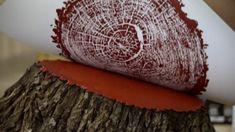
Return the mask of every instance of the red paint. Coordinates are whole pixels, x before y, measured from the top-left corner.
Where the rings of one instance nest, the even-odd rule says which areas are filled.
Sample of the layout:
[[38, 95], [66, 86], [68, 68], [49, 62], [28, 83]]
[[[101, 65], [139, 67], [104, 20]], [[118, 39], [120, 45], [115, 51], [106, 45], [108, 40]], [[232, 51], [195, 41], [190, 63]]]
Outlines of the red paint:
[[186, 13], [181, 10], [183, 4], [177, 0], [138, 0], [130, 1], [128, 0], [124, 2], [111, 0], [71, 0], [65, 3], [65, 7], [57, 10], [58, 16], [58, 20], [56, 20], [56, 27], [54, 28], [55, 36], [53, 36], [53, 42], [57, 43], [63, 54], [71, 59], [84, 64], [134, 77], [170, 88], [195, 94], [199, 94], [200, 92], [205, 90], [208, 82], [206, 75], [208, 68], [206, 62], [207, 57], [204, 50], [206, 46], [203, 42], [202, 33], [197, 27], [197, 22], [188, 18]]
[[172, 110], [181, 112], [188, 111], [193, 111], [197, 110], [202, 107], [203, 107], [203, 103], [197, 96], [193, 96], [185, 94], [181, 92], [162, 87], [131, 78], [117, 74], [112, 73], [107, 71], [101, 70], [80, 64], [71, 62], [61, 61], [43, 61], [39, 63], [41, 66], [41, 70], [47, 72], [51, 73], [51, 74], [69, 82], [70, 85], [74, 84], [91, 92], [93, 92], [99, 95], [102, 95], [108, 98], [116, 100], [129, 105], [133, 105], [137, 107], [151, 109], [160, 110], [158, 111], [167, 110]]

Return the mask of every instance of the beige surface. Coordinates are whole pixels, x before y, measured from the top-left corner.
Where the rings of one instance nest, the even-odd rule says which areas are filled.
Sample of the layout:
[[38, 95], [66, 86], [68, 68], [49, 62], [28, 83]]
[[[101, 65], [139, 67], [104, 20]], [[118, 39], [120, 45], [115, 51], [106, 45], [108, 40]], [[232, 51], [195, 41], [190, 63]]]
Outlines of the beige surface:
[[206, 2], [218, 15], [235, 31], [235, 0], [205, 0]]
[[231, 125], [223, 124], [221, 125], [214, 125], [214, 126], [216, 130], [216, 132], [232, 132], [232, 128]]
[[5, 89], [12, 85], [15, 82], [20, 78], [27, 68], [28, 67], [34, 63], [35, 61], [37, 51], [29, 47], [23, 46], [21, 43], [14, 40], [0, 33], [0, 96], [2, 96]]
[[2, 5], [5, 1], [6, 0], [0, 0], [0, 5]]

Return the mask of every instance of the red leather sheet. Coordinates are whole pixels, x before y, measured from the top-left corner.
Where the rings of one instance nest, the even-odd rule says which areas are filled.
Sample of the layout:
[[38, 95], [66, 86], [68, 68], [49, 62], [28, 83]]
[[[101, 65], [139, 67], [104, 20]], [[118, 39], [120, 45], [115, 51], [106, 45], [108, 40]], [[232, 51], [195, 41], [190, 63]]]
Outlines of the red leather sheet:
[[133, 105], [137, 107], [150, 109], [154, 109], [159, 111], [168, 110], [172, 110], [180, 112], [190, 111], [194, 111], [200, 108], [204, 105], [202, 101], [196, 96], [190, 95], [174, 90], [166, 88], [153, 84], [138, 80], [118, 74], [103, 70], [97, 69], [92, 67], [77, 63], [64, 61], [58, 61], [45, 61], [39, 62], [42, 71], [48, 72], [55, 76], [59, 77], [60, 79], [65, 80], [71, 85], [75, 84], [76, 85], [86, 90], [106, 97], [124, 103], [128, 105]]

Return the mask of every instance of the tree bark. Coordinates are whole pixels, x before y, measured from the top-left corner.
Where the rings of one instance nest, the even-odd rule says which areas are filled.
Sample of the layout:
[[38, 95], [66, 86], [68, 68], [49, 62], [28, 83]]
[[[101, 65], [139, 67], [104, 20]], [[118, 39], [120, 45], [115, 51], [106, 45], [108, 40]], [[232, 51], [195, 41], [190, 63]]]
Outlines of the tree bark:
[[206, 110], [200, 108], [198, 111], [190, 112], [158, 111], [137, 108], [133, 106], [129, 106], [96, 94], [88, 92], [87, 91], [76, 86], [70, 86], [64, 81], [52, 76], [48, 73], [40, 71], [39, 66], [36, 64], [29, 69], [25, 73], [22, 78], [6, 91], [4, 95], [0, 100], [0, 131], [11, 131], [34, 132], [41, 131], [39, 132], [76, 131], [87, 131], [91, 132], [96, 131], [105, 131], [110, 132], [115, 131], [119, 132], [121, 131], [154, 132], [214, 132], [214, 128], [210, 122], [209, 116]]

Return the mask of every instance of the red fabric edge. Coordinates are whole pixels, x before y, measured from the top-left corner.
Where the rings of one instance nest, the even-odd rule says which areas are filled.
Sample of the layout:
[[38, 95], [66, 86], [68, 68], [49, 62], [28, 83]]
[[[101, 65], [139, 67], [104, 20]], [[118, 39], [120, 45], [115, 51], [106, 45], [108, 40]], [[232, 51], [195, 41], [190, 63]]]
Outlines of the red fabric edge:
[[106, 97], [120, 102], [129, 105], [133, 105], [140, 108], [153, 109], [159, 111], [171, 110], [181, 112], [195, 111], [205, 106], [204, 105], [203, 101], [196, 96], [173, 90], [139, 80], [128, 77], [118, 74], [98, 69], [73, 62], [61, 61], [43, 61], [39, 62], [40, 70], [44, 72], [49, 72], [53, 76], [59, 77], [61, 80], [66, 80], [69, 85], [75, 85], [86, 90]]

